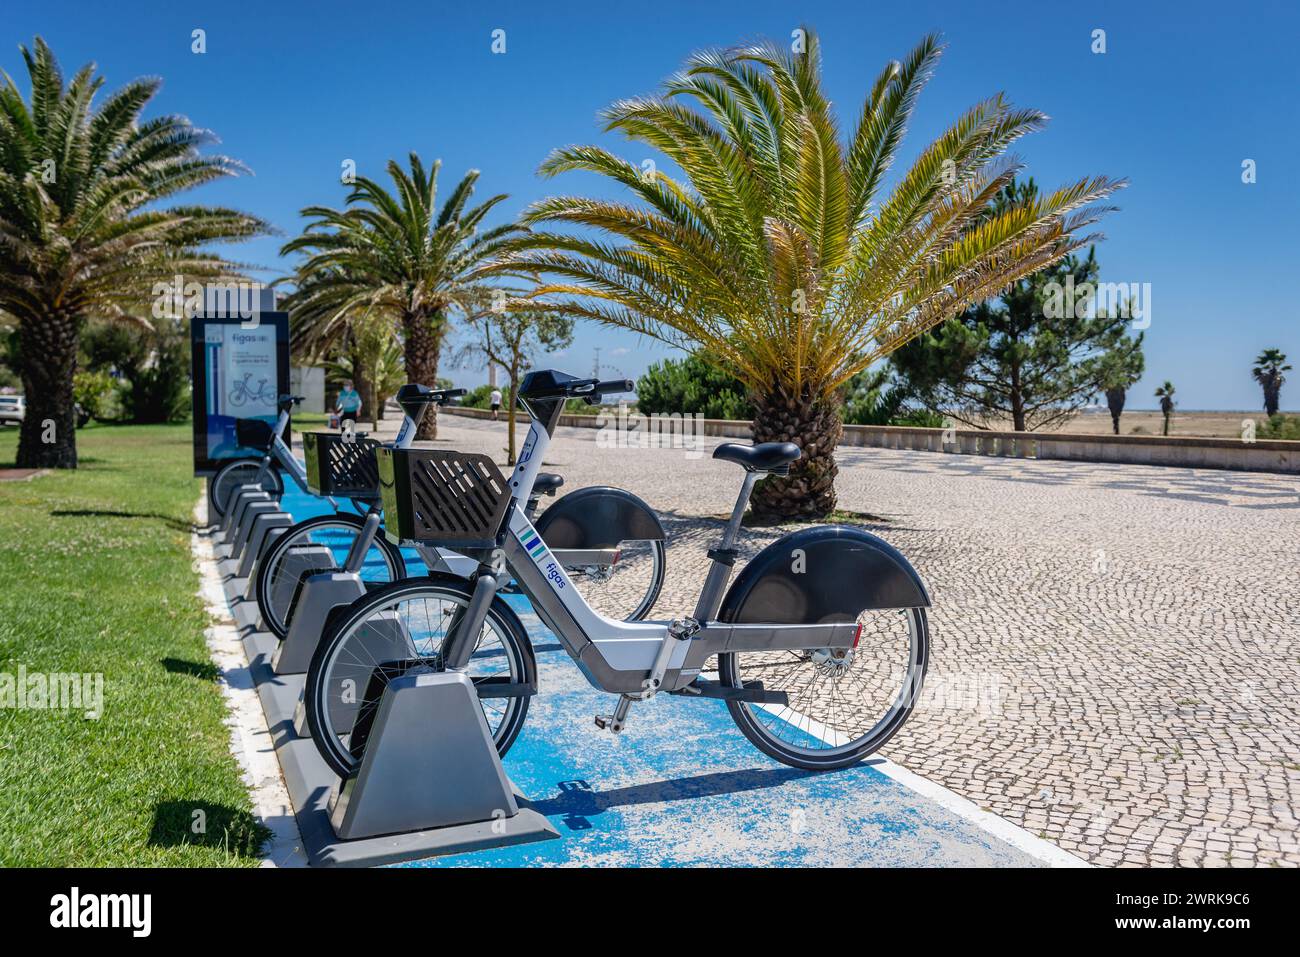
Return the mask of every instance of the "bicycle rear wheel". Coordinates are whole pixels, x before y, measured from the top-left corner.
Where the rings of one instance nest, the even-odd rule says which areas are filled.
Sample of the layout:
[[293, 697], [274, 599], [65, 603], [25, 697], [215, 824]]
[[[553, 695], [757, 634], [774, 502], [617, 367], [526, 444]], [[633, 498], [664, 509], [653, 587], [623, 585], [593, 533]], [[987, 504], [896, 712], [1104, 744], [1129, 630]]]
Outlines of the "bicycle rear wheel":
[[[225, 464], [208, 482], [209, 521], [216, 521], [224, 517], [231, 494], [239, 485], [254, 483], [261, 468], [261, 459], [237, 459]], [[277, 469], [273, 467], [267, 469], [262, 481], [262, 487], [276, 497], [282, 496], [284, 490], [283, 481]]]
[[[355, 602], [325, 631], [313, 657], [304, 686], [304, 704], [312, 738], [322, 757], [334, 772], [345, 779], [359, 767], [365, 750], [353, 743], [352, 732], [359, 718], [377, 708], [384, 688], [378, 674], [392, 676], [423, 667], [441, 671], [441, 655], [448, 628], [457, 612], [468, 607], [473, 588], [469, 582], [446, 574], [395, 582]], [[536, 666], [527, 632], [510, 606], [499, 596], [492, 602], [469, 661], [467, 673], [480, 689], [480, 703], [499, 754], [504, 755], [518, 735], [527, 713], [528, 696], [519, 691], [536, 689]], [[503, 689], [500, 697], [490, 695], [493, 684]]]
[[882, 747], [910, 717], [922, 686], [928, 662], [929, 646], [928, 623], [924, 608], [863, 611], [857, 620], [861, 628], [856, 646], [848, 651], [812, 650], [719, 654], [718, 678], [726, 687], [741, 688], [745, 682], [761, 680], [765, 691], [782, 691], [788, 695], [788, 706], [727, 701], [732, 718], [752, 744], [780, 762], [803, 769], [828, 770], [852, 765]]
[[[261, 617], [268, 630], [282, 640], [286, 637], [292, 603], [299, 580], [306, 574], [342, 568], [365, 523], [365, 517], [344, 513], [313, 517], [296, 524], [274, 542], [258, 561], [256, 584], [256, 598]], [[399, 548], [388, 541], [380, 531], [368, 548], [359, 575], [365, 583], [390, 583], [406, 577], [405, 563]]]

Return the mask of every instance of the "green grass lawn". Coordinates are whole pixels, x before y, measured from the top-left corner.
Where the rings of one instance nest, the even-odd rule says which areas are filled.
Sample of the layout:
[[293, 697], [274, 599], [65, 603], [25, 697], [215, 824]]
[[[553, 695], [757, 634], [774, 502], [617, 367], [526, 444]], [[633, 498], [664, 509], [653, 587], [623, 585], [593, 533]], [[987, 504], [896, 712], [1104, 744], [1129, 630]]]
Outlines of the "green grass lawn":
[[[74, 472], [53, 472], [26, 482], [0, 482], [0, 672], [103, 674], [103, 714], [98, 720], [87, 719], [82, 710], [41, 710], [0, 707], [0, 865], [178, 866], [254, 865], [265, 833], [252, 816], [249, 797], [229, 748], [224, 705], [203, 637], [208, 622], [190, 557], [191, 515], [202, 484], [192, 477], [190, 426], [92, 426], [77, 435], [82, 467]], [[13, 465], [18, 430], [0, 428], [0, 468]], [[193, 833], [195, 821], [205, 822], [204, 833]]]

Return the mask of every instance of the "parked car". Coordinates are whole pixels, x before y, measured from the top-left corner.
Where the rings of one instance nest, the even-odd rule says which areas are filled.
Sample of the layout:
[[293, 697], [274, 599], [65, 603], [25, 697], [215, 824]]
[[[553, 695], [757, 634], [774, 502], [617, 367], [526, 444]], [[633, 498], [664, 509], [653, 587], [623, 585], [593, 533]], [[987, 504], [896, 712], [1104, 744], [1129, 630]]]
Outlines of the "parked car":
[[11, 423], [16, 425], [21, 423], [25, 417], [25, 397], [21, 395], [0, 395], [0, 424]]

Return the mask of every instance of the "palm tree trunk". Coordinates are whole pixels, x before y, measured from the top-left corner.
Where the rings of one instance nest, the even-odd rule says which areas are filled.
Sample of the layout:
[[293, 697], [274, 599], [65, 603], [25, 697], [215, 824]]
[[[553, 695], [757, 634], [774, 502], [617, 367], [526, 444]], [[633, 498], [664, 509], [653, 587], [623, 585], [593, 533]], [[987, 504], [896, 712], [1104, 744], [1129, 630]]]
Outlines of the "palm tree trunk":
[[1126, 398], [1126, 389], [1117, 386], [1107, 389], [1105, 393], [1112, 421], [1114, 434], [1120, 435], [1120, 422]]
[[840, 406], [834, 400], [817, 396], [793, 396], [779, 388], [755, 400], [755, 417], [752, 425], [754, 442], [793, 442], [801, 447], [803, 455], [791, 467], [789, 477], [766, 477], [755, 486], [751, 506], [755, 519], [764, 523], [777, 523], [794, 520], [811, 520], [824, 518], [834, 511], [837, 501], [834, 484], [838, 469], [834, 459], [834, 452], [843, 432]]
[[77, 468], [73, 380], [76, 364], [79, 323], [76, 317], [56, 311], [40, 322], [27, 321], [20, 323], [18, 332], [19, 370], [26, 397], [26, 412], [21, 428], [15, 465], [25, 468]]
[[1280, 394], [1280, 386], [1270, 383], [1265, 385], [1264, 389], [1266, 414], [1270, 417], [1278, 414]]
[[1020, 366], [1018, 362], [1012, 362], [1011, 367], [1011, 399], [1013, 422], [1013, 431], [1026, 431], [1026, 415], [1024, 405], [1024, 397], [1021, 385]]
[[363, 413], [369, 413], [372, 420], [372, 428], [375, 427], [374, 410], [374, 399], [371, 374], [361, 350], [357, 348], [352, 355], [352, 375], [354, 386], [362, 401]]
[[[441, 344], [444, 330], [440, 315], [421, 312], [406, 314], [404, 321], [404, 357], [407, 381], [433, 388], [436, 384]], [[416, 440], [431, 440], [437, 438], [437, 405], [429, 404], [419, 426], [416, 436]]]

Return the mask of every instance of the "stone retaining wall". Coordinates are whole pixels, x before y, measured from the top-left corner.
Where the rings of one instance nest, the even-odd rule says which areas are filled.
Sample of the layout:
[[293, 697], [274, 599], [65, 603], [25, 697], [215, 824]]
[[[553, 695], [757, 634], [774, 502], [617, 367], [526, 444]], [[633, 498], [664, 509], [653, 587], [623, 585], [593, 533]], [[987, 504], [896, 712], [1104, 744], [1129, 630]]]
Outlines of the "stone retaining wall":
[[[1132, 435], [1097, 435], [853, 425], [845, 425], [841, 445], [1011, 457], [1293, 473], [1300, 473], [1300, 442], [1275, 440], [1244, 441], [1231, 439]], [[695, 419], [695, 426], [706, 436], [752, 439], [749, 421]], [[609, 419], [594, 415], [563, 414], [559, 424], [574, 427], [598, 428]], [[477, 418], [490, 418], [491, 413], [485, 410], [445, 406], [441, 412]], [[520, 411], [518, 421], [528, 423], [528, 416]]]

